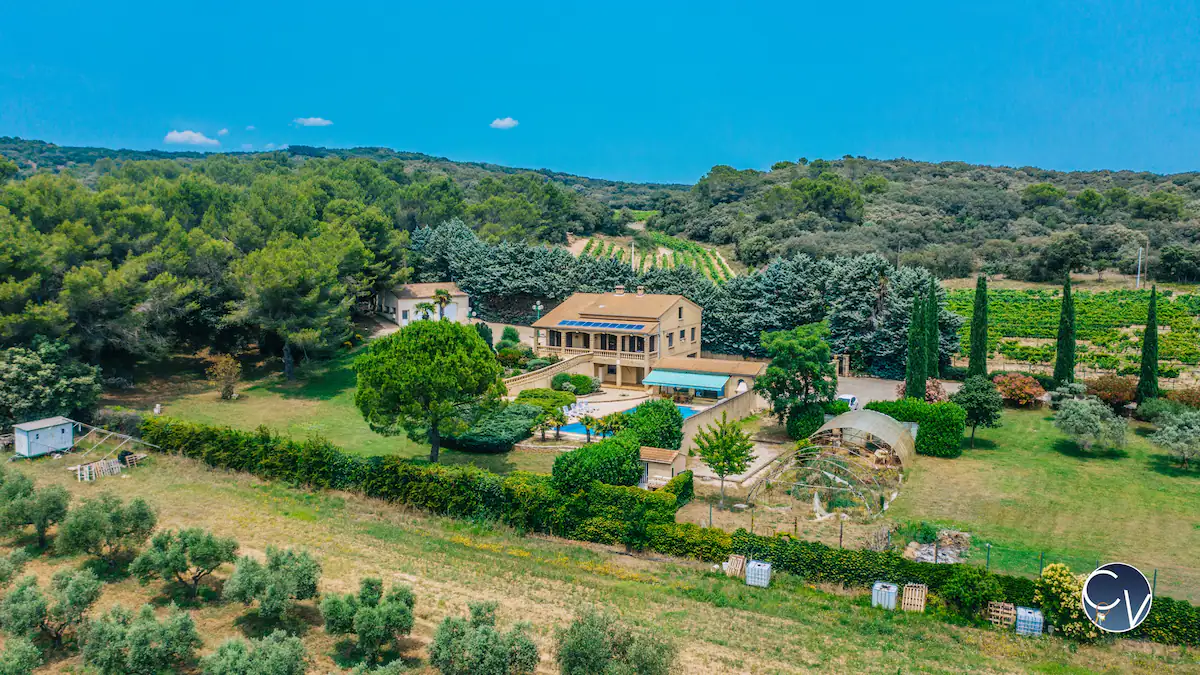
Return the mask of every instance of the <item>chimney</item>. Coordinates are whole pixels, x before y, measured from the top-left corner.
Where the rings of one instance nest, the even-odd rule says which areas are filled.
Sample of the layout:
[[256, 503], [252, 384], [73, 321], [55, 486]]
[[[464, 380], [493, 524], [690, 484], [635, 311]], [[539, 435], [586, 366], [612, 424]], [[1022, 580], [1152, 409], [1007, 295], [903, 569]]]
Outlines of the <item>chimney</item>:
[[625, 286], [619, 284], [615, 286], [614, 296], [623, 296], [625, 292]]
[[638, 287], [637, 285], [637, 296], [644, 296], [645, 294], [645, 290], [644, 286], [639, 285]]

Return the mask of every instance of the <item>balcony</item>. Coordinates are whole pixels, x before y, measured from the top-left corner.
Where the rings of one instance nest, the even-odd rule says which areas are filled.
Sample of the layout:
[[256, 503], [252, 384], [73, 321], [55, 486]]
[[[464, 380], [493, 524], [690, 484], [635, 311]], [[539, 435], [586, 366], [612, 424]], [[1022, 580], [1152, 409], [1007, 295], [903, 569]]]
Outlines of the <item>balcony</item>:
[[584, 354], [592, 354], [594, 358], [603, 359], [619, 360], [624, 363], [633, 362], [652, 362], [658, 359], [658, 352], [635, 352], [612, 350], [605, 350], [586, 348], [539, 345], [537, 349], [538, 356], [555, 354], [563, 358]]

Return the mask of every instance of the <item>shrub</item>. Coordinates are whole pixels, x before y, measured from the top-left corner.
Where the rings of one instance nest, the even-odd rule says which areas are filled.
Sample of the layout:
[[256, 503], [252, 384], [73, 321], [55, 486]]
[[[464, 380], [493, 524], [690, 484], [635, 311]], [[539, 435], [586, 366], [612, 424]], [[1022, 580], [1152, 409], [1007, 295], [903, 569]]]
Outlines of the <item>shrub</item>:
[[1105, 375], [1086, 382], [1086, 390], [1088, 394], [1096, 397], [1115, 410], [1119, 410], [1135, 400], [1137, 383], [1134, 379], [1113, 375]]
[[1046, 391], [1041, 384], [1031, 376], [1018, 373], [1004, 373], [994, 376], [993, 381], [1004, 400], [1018, 406], [1027, 406], [1036, 404], [1044, 396]]
[[231, 538], [220, 538], [207, 531], [195, 527], [175, 532], [170, 530], [153, 536], [149, 547], [133, 560], [129, 571], [144, 583], [154, 578], [176, 582], [187, 587], [192, 597], [196, 597], [200, 582], [224, 563], [233, 563], [237, 558], [238, 542]]
[[1107, 445], [1111, 447], [1124, 447], [1127, 423], [1114, 414], [1110, 408], [1095, 398], [1085, 399], [1070, 399], [1063, 401], [1053, 423], [1058, 429], [1072, 437], [1083, 450], [1087, 451], [1097, 444]]
[[[949, 398], [940, 380], [932, 378], [926, 380], [925, 388], [924, 401], [929, 403], [946, 402]], [[906, 386], [904, 382], [900, 382], [895, 389], [895, 394], [897, 399], [902, 399], [906, 397]]]
[[103, 675], [155, 675], [166, 672], [181, 672], [194, 658], [195, 652], [202, 644], [190, 614], [175, 608], [164, 621], [160, 622], [149, 605], [143, 605], [136, 617], [118, 604], [88, 626], [83, 647], [83, 661], [96, 668]]
[[105, 429], [133, 436], [139, 435], [143, 417], [140, 413], [118, 406], [110, 408], [101, 408], [92, 415], [92, 424]]
[[994, 576], [985, 570], [975, 566], [959, 565], [958, 568], [942, 587], [940, 593], [941, 597], [957, 608], [959, 612], [968, 617], [977, 616], [988, 603], [994, 601], [998, 602], [1004, 600], [1004, 591]]
[[1167, 392], [1167, 397], [1172, 400], [1192, 408], [1200, 409], [1200, 387], [1193, 387], [1189, 388], [1171, 390]]
[[43, 595], [34, 576], [27, 576], [0, 601], [0, 626], [11, 635], [33, 637], [39, 634], [51, 640], [55, 647], [61, 646], [65, 635], [76, 630], [83, 625], [87, 613], [100, 596], [102, 583], [91, 570], [74, 571], [70, 570], [61, 570], [52, 577], [49, 598]]
[[786, 431], [789, 437], [795, 440], [806, 439], [818, 430], [824, 423], [824, 411], [820, 404], [809, 404], [789, 411], [785, 425]]
[[685, 470], [675, 476], [659, 489], [661, 492], [674, 494], [676, 497], [677, 508], [681, 508], [688, 503], [694, 498], [694, 489], [693, 472], [689, 470]]
[[545, 415], [566, 406], [576, 403], [577, 397], [569, 392], [558, 391], [542, 388], [522, 390], [516, 397], [515, 403], [536, 406], [540, 408]]
[[494, 340], [493, 332], [490, 326], [483, 322], [478, 322], [473, 325], [481, 338], [490, 348], [493, 348]]
[[510, 451], [514, 444], [530, 436], [533, 427], [543, 413], [541, 408], [531, 405], [513, 403], [495, 410], [486, 412], [461, 435], [448, 435], [444, 437], [444, 446], [466, 452], [483, 453], [500, 453]]
[[1070, 639], [1081, 641], [1096, 641], [1101, 635], [1100, 631], [1089, 621], [1084, 613], [1080, 600], [1083, 586], [1083, 577], [1074, 575], [1066, 565], [1055, 563], [1046, 566], [1035, 583], [1034, 601], [1042, 610], [1045, 620]]
[[671, 401], [664, 399], [655, 399], [641, 404], [628, 414], [628, 429], [635, 434], [641, 445], [674, 450], [680, 449], [683, 437], [682, 432], [683, 419], [678, 407]]
[[729, 533], [719, 528], [707, 528], [691, 523], [677, 523], [673, 522], [646, 526], [649, 540], [649, 548], [662, 553], [683, 558], [691, 558], [708, 561], [718, 561], [727, 559], [731, 551], [731, 537]]
[[368, 663], [375, 663], [384, 647], [394, 647], [398, 636], [410, 634], [413, 626], [415, 598], [410, 587], [397, 584], [385, 597], [382, 582], [376, 578], [366, 578], [361, 581], [359, 594], [327, 595], [322, 599], [321, 608], [327, 634], [335, 635], [354, 633], [357, 637], [358, 647], [364, 654]]
[[86, 553], [94, 556], [111, 566], [132, 553], [147, 540], [157, 523], [157, 514], [143, 499], [137, 498], [124, 505], [117, 496], [108, 493], [103, 493], [96, 498], [85, 500], [77, 507], [69, 512], [61, 524], [55, 544], [56, 549], [65, 554]]
[[505, 343], [502, 342], [497, 345], [496, 359], [503, 365], [510, 368], [516, 366], [522, 358], [521, 352], [514, 348], [501, 346]]
[[904, 399], [896, 401], [874, 401], [867, 404], [866, 409], [873, 410], [890, 416], [899, 421], [919, 424], [915, 446], [916, 453], [923, 455], [950, 458], [955, 458], [961, 455], [963, 438], [965, 430], [966, 412], [959, 406], [951, 402], [928, 403], [914, 399]]
[[502, 331], [501, 338], [502, 340], [514, 343], [520, 343], [520, 337], [519, 332], [514, 326], [505, 326]]
[[247, 556], [240, 557], [234, 572], [226, 583], [223, 591], [225, 599], [249, 605], [257, 599], [259, 603], [259, 615], [265, 619], [277, 621], [283, 618], [296, 601], [309, 599], [317, 596], [317, 585], [321, 571], [320, 565], [305, 551], [268, 547], [266, 553], [267, 560], [265, 565]]
[[1159, 418], [1177, 414], [1190, 409], [1183, 404], [1167, 398], [1155, 398], [1146, 400], [1139, 404], [1134, 412], [1134, 417], [1140, 421], [1156, 423]]
[[594, 392], [598, 389], [598, 382], [593, 378], [589, 376], [581, 374], [569, 374], [570, 383], [574, 386], [574, 390], [577, 395], [587, 395]]
[[216, 356], [206, 373], [211, 383], [219, 389], [221, 400], [231, 400], [236, 398], [236, 386], [242, 375], [242, 369], [240, 363], [231, 355], [226, 354]]
[[429, 663], [444, 675], [533, 675], [540, 660], [535, 643], [527, 636], [525, 624], [519, 624], [504, 634], [496, 630], [495, 603], [470, 603], [469, 608], [470, 618], [446, 617], [436, 630], [429, 651]]
[[529, 372], [536, 371], [551, 365], [551, 361], [543, 358], [534, 358], [528, 360], [525, 365], [526, 370]]
[[582, 614], [568, 627], [559, 631], [556, 638], [557, 658], [562, 675], [590, 675], [598, 673], [636, 673], [640, 675], [668, 675], [673, 665], [677, 650], [671, 642], [655, 639], [646, 633], [634, 632], [611, 616], [588, 610]]
[[7, 640], [4, 651], [0, 655], [0, 675], [31, 675], [43, 662], [43, 657], [41, 652], [28, 637], [18, 637]]
[[299, 637], [291, 636], [281, 630], [276, 630], [264, 638], [248, 641], [241, 639], [229, 640], [220, 645], [217, 651], [203, 660], [203, 675], [303, 675], [307, 670], [304, 646]]
[[553, 465], [553, 478], [555, 487], [565, 493], [572, 493], [581, 489], [593, 480], [610, 485], [636, 485], [642, 476], [639, 439], [633, 432], [627, 430], [593, 444], [589, 444], [558, 456]]
[[551, 389], [559, 391], [563, 390], [565, 384], [571, 383], [571, 373], [561, 372], [552, 376], [551, 381]]
[[849, 403], [843, 400], [838, 399], [831, 401], [825, 401], [820, 404], [823, 412], [826, 415], [834, 415], [834, 416], [850, 412], [850, 408]]

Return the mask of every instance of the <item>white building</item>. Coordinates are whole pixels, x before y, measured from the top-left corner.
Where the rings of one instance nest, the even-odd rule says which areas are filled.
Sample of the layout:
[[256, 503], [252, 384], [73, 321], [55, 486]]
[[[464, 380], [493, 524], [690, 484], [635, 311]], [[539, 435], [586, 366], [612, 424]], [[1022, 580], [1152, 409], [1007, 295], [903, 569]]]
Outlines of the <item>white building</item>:
[[14, 448], [15, 454], [26, 457], [33, 457], [69, 449], [74, 445], [74, 422], [67, 418], [59, 416], [14, 425]]
[[[468, 296], [452, 282], [436, 282], [400, 285], [377, 296], [376, 312], [388, 320], [403, 326], [413, 321], [425, 318], [436, 319], [442, 318], [460, 323], [470, 323], [470, 301]], [[433, 295], [439, 290], [444, 290], [449, 293], [451, 300], [440, 313]], [[431, 314], [427, 317], [417, 310], [417, 306], [423, 303], [434, 305]]]

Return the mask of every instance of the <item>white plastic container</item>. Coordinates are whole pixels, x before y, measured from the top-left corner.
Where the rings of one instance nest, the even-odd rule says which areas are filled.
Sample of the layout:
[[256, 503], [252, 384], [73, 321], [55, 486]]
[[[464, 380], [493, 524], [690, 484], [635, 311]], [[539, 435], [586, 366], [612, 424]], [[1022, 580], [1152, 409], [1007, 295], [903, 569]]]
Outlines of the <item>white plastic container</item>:
[[896, 607], [898, 588], [896, 584], [880, 581], [876, 581], [872, 587], [872, 606], [894, 611]]
[[1021, 635], [1040, 635], [1043, 631], [1043, 615], [1040, 610], [1024, 607], [1016, 607], [1016, 632]]
[[771, 575], [771, 564], [767, 562], [752, 560], [746, 564], [745, 579], [747, 585], [765, 588], [769, 586]]

